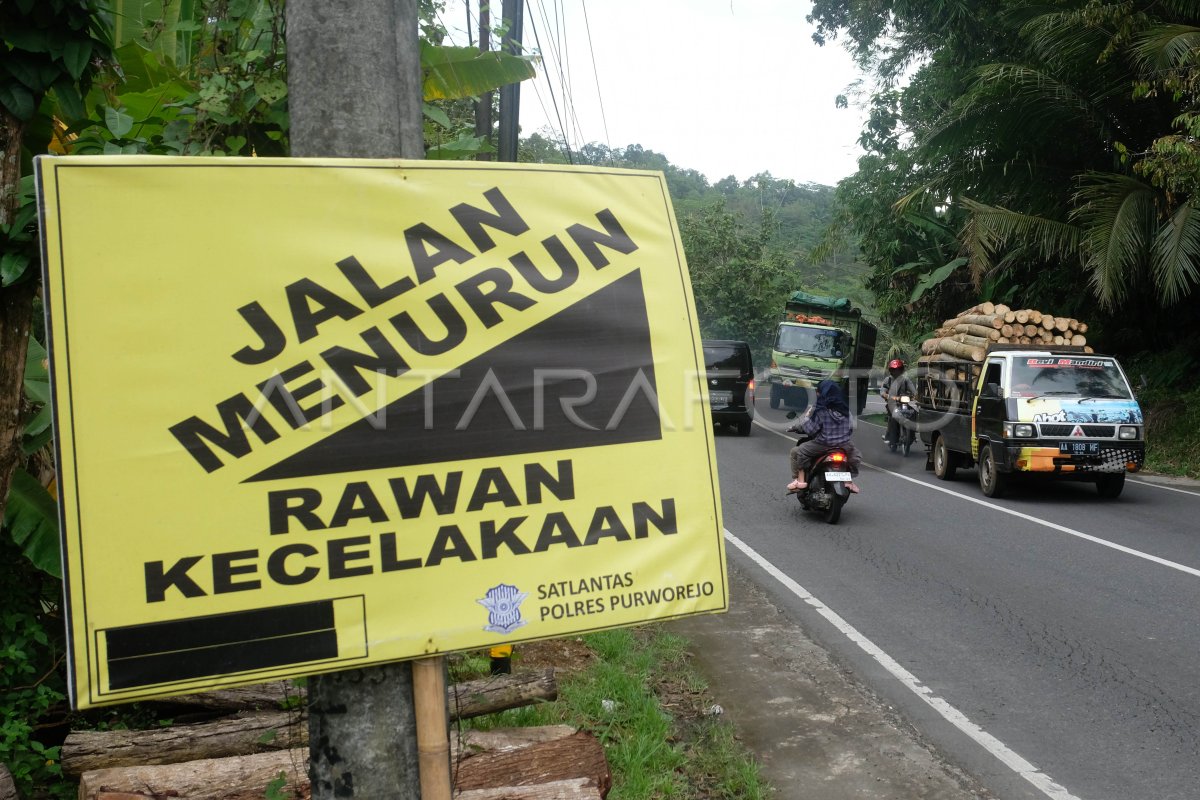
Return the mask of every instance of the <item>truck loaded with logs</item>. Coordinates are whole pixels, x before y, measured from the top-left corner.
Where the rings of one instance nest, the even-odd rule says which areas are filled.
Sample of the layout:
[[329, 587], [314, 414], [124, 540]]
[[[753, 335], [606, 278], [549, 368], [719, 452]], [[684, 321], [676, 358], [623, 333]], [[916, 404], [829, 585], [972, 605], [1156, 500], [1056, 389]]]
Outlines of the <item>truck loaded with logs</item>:
[[989, 497], [999, 497], [1015, 477], [1094, 482], [1101, 497], [1116, 498], [1122, 491], [1126, 474], [1140, 469], [1145, 458], [1143, 413], [1116, 358], [1096, 353], [1086, 343], [1084, 322], [1028, 310], [1016, 311], [987, 303], [961, 313], [924, 342], [917, 366], [918, 431], [927, 449], [927, 467], [943, 480], [952, 480], [958, 468], [976, 467], [981, 490]]

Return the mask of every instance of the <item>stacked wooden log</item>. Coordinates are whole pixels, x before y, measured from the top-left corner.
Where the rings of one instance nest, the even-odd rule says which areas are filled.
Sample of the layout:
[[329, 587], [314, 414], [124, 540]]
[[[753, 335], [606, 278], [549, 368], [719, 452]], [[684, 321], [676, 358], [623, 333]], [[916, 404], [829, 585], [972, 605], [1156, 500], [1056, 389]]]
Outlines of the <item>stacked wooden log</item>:
[[923, 360], [937, 360], [941, 358], [982, 361], [988, 348], [995, 344], [1028, 345], [1032, 347], [1069, 346], [1083, 347], [1086, 352], [1092, 352], [1086, 337], [1088, 324], [1069, 317], [1059, 316], [1033, 309], [1012, 309], [1006, 305], [985, 302], [959, 313], [955, 318], [947, 320], [921, 346]]
[[[177, 698], [172, 703], [189, 702], [210, 710], [237, 709], [233, 715], [209, 721], [145, 731], [79, 731], [70, 733], [61, 750], [64, 773], [80, 776], [79, 800], [136, 800], [169, 797], [185, 800], [247, 800], [265, 797], [269, 783], [289, 797], [309, 798], [307, 726], [299, 711], [283, 711], [271, 698], [284, 699], [283, 683]], [[601, 800], [611, 787], [611, 776], [601, 744], [594, 736], [565, 725], [480, 732], [465, 731], [451, 742], [451, 757], [455, 767], [456, 798], [479, 800], [502, 797], [508, 800]], [[450, 719], [463, 719], [558, 697], [553, 668], [542, 672], [498, 676], [449, 686]], [[281, 774], [286, 785], [277, 786]]]

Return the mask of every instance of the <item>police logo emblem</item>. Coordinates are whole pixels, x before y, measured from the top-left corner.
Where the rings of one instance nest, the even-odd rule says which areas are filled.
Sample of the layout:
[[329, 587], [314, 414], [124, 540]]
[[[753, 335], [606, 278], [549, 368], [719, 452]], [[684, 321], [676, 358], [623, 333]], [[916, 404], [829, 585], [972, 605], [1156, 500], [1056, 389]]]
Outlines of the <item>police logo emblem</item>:
[[476, 601], [488, 609], [488, 623], [482, 630], [490, 632], [508, 634], [527, 624], [521, 617], [520, 604], [528, 597], [528, 593], [519, 591], [517, 587], [505, 584], [500, 584], [487, 591], [485, 597]]

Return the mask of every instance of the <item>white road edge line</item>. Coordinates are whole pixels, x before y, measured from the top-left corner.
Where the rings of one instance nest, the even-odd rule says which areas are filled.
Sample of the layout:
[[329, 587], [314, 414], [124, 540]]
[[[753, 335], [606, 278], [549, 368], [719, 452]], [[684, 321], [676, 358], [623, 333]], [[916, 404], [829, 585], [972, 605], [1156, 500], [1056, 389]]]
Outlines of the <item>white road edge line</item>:
[[[926, 488], [972, 503], [1041, 525], [1048, 528], [1145, 560], [1200, 578], [1200, 569], [1191, 567], [1140, 551], [1055, 523], [984, 500], [968, 496], [950, 489], [904, 475], [863, 461], [863, 465]], [[792, 437], [764, 426], [764, 428], [790, 440]]]
[[944, 699], [936, 696], [911, 673], [831, 609], [738, 538], [724, 528], [725, 538], [789, 590], [812, 608], [877, 662], [903, 685], [950, 723], [1052, 800], [1081, 800], [1003, 743], [974, 723]]

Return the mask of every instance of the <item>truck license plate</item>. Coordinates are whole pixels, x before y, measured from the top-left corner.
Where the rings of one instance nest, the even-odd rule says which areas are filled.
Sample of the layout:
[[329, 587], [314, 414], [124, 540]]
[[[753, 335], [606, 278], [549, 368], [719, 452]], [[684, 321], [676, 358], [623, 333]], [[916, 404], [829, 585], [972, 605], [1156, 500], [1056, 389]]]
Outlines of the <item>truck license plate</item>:
[[836, 472], [830, 471], [825, 473], [825, 479], [828, 481], [836, 481], [847, 482], [851, 481], [852, 477], [850, 472]]
[[1060, 453], [1072, 455], [1097, 455], [1099, 452], [1099, 442], [1085, 442], [1067, 441], [1059, 443], [1059, 447]]
[[732, 391], [710, 391], [710, 405], [715, 408], [720, 407], [724, 407], [730, 405], [732, 401]]

